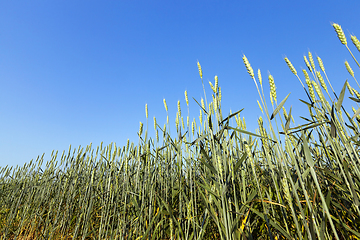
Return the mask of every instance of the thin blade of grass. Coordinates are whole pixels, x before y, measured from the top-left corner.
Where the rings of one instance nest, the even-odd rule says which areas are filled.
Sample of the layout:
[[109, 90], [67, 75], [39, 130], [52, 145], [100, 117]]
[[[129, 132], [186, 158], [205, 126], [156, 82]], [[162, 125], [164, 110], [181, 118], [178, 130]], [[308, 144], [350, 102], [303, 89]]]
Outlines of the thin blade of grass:
[[281, 102], [277, 107], [272, 114], [270, 118], [271, 121], [280, 110], [285, 103], [287, 99], [291, 93], [289, 93]]

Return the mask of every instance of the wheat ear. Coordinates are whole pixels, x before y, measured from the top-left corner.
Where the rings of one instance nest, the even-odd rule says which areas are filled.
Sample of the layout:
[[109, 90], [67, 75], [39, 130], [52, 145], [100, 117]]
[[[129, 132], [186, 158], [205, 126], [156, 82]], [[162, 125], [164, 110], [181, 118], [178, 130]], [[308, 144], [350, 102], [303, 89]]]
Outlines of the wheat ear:
[[347, 40], [343, 31], [340, 25], [339, 24], [333, 23], [332, 25], [334, 28], [336, 32], [338, 37], [342, 44], [347, 45]]
[[351, 39], [353, 43], [359, 52], [360, 52], [360, 42], [357, 38], [356, 36], [351, 35]]
[[285, 61], [290, 69], [294, 75], [297, 75], [297, 71], [296, 70], [290, 61], [287, 57], [285, 57]]

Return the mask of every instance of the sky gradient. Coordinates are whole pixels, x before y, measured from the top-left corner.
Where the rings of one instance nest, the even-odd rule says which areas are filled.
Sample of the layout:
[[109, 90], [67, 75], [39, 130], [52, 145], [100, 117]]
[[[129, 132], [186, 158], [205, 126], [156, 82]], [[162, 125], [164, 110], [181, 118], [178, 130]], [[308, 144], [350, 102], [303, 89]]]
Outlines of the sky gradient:
[[45, 153], [45, 161], [50, 160], [51, 150], [67, 151], [70, 144], [74, 147], [85, 146], [91, 143], [96, 147], [103, 141], [105, 145], [115, 141], [118, 147], [125, 145], [128, 138], [137, 144], [138, 138], [139, 122], [146, 123], [145, 104], [149, 107], [149, 136], [154, 137], [153, 120], [154, 115], [161, 127], [167, 120], [163, 102], [164, 97], [169, 107], [170, 122], [174, 124], [177, 108], [177, 100], [181, 101], [183, 116], [188, 116], [183, 91], [188, 90], [190, 105], [190, 119], [199, 117], [199, 108], [193, 98], [199, 101], [204, 94], [196, 63], [200, 61], [203, 71], [203, 78], [209, 98], [211, 91], [208, 81], [214, 82], [214, 75], [218, 76], [222, 94], [223, 115], [245, 108], [241, 115], [245, 118], [248, 130], [255, 132], [257, 118], [262, 115], [256, 102], [259, 98], [255, 85], [245, 68], [241, 57], [245, 54], [256, 72], [259, 67], [263, 76], [265, 94], [268, 93], [268, 72], [274, 77], [279, 102], [291, 92], [285, 107], [290, 108], [297, 124], [299, 116], [308, 116], [307, 107], [298, 100], [307, 98], [300, 84], [286, 65], [283, 57], [288, 57], [303, 79], [300, 69], [307, 69], [302, 57], [310, 50], [315, 57], [320, 55], [334, 89], [339, 93], [346, 79], [356, 88], [356, 84], [346, 70], [343, 61], [348, 60], [356, 75], [360, 73], [346, 49], [339, 41], [331, 25], [332, 21], [340, 24], [348, 38], [349, 46], [358, 57], [359, 54], [350, 41], [350, 33], [360, 38], [359, 1], [148, 1], [37, 1], [0, 1], [0, 166], [21, 165]]

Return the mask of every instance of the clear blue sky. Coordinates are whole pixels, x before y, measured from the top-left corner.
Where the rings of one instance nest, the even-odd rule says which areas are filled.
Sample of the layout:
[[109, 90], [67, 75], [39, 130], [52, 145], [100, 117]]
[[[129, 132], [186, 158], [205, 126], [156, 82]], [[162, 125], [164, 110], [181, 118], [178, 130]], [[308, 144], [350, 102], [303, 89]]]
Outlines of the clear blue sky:
[[346, 78], [354, 88], [355, 84], [343, 65], [347, 59], [359, 77], [359, 72], [345, 48], [338, 39], [330, 23], [339, 23], [347, 35], [350, 46], [359, 57], [349, 38], [350, 32], [360, 38], [360, 1], [155, 1], [51, 1], [35, 0], [31, 1], [0, 1], [0, 166], [11, 165], [21, 165], [45, 153], [45, 161], [50, 159], [51, 150], [67, 150], [70, 144], [74, 147], [85, 146], [92, 142], [96, 148], [102, 140], [105, 145], [115, 141], [119, 147], [125, 144], [128, 138], [136, 143], [138, 138], [139, 122], [146, 122], [145, 103], [149, 108], [149, 135], [153, 136], [153, 115], [161, 126], [166, 122], [166, 114], [163, 104], [164, 97], [169, 107], [170, 121], [174, 124], [178, 100], [181, 100], [184, 117], [187, 111], [183, 93], [187, 89], [190, 100], [191, 118], [198, 118], [199, 108], [192, 98], [201, 99], [203, 91], [196, 63], [198, 59], [202, 66], [204, 81], [209, 95], [211, 91], [207, 82], [218, 75], [222, 92], [223, 114], [245, 108], [243, 112], [249, 130], [255, 131], [257, 118], [262, 115], [255, 101], [259, 99], [254, 83], [249, 76], [242, 61], [242, 54], [246, 55], [255, 71], [260, 67], [264, 80], [265, 92], [268, 93], [267, 72], [271, 73], [275, 80], [279, 101], [291, 92], [286, 108], [292, 106], [295, 120], [300, 116], [308, 116], [307, 109], [298, 99], [306, 98], [299, 82], [289, 69], [283, 59], [287, 55], [302, 77], [301, 69], [306, 68], [302, 57], [308, 50], [321, 57], [334, 88], [339, 92]]

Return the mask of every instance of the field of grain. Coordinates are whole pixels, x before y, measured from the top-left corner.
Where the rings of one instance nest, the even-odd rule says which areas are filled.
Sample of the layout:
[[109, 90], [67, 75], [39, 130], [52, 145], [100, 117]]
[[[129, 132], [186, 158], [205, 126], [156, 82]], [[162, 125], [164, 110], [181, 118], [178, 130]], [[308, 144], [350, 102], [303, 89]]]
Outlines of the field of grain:
[[[221, 109], [221, 90], [217, 76], [210, 85], [212, 92], [210, 97], [204, 90], [204, 99], [196, 99], [200, 110], [199, 119], [191, 121], [189, 116], [181, 112], [179, 100], [176, 122], [176, 138], [169, 135], [170, 123], [160, 126], [154, 117], [155, 137], [147, 136], [149, 124], [140, 123], [139, 142], [120, 147], [115, 145], [70, 149], [67, 153], [53, 152], [51, 159], [42, 170], [43, 157], [22, 166], [0, 167], [0, 239], [206, 239], [360, 239], [360, 212], [359, 208], [360, 180], [360, 132], [359, 85], [350, 65], [360, 66], [348, 45], [346, 36], [339, 25], [334, 22], [333, 26], [341, 43], [346, 47], [354, 61], [344, 63], [352, 79], [343, 82], [343, 89], [334, 89], [320, 57], [314, 57], [311, 52], [303, 56], [307, 68], [298, 73], [286, 56], [285, 61], [304, 94], [303, 104], [308, 105], [308, 116], [300, 116], [308, 123], [296, 126], [293, 116], [300, 117], [295, 113], [283, 107], [289, 95], [282, 99], [277, 99], [275, 81], [271, 74], [267, 76], [270, 86], [270, 102], [264, 93], [261, 70], [254, 72], [247, 58], [243, 55], [244, 65], [256, 87], [260, 98], [258, 103], [263, 116], [258, 118], [258, 129], [254, 132], [247, 131], [245, 119], [240, 117], [240, 110], [225, 116]], [[355, 36], [351, 36], [351, 42], [360, 53], [360, 42]], [[355, 106], [349, 110], [344, 107], [344, 100]], [[198, 68], [203, 87], [202, 68], [198, 61]], [[190, 108], [188, 96], [185, 90], [185, 104]], [[148, 119], [147, 104], [144, 111]], [[167, 112], [167, 104], [164, 98], [164, 107]]]

